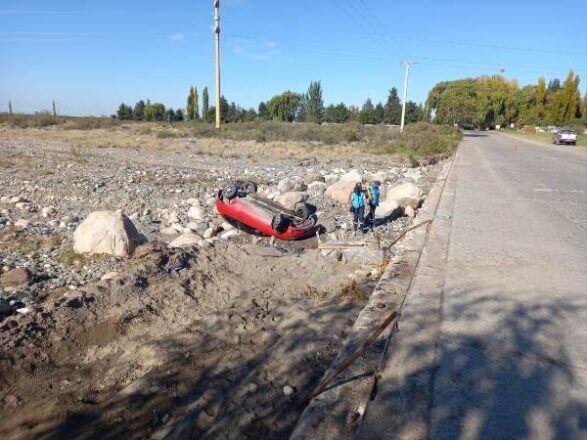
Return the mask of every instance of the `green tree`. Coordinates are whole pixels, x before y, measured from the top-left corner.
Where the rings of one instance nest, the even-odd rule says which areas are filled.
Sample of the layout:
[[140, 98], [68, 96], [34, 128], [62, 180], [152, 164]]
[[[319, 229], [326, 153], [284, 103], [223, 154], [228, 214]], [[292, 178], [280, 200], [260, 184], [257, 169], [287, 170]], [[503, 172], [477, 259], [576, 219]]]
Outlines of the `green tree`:
[[587, 120], [587, 90], [583, 99], [582, 106], [582, 117]]
[[263, 120], [268, 120], [271, 118], [270, 117], [267, 106], [265, 102], [261, 102], [258, 107], [258, 116]]
[[187, 100], [187, 107], [186, 105], [187, 116], [188, 120], [192, 120], [195, 112], [194, 109], [195, 103], [195, 99], [194, 88], [195, 87], [191, 86], [189, 92]]
[[145, 103], [142, 99], [136, 103], [134, 107], [132, 116], [134, 120], [143, 120], [144, 118], [144, 113]]
[[304, 96], [305, 121], [313, 123], [322, 123], [324, 118], [324, 106], [322, 93], [321, 82], [312, 81], [307, 92]]
[[549, 119], [551, 123], [559, 126], [567, 123], [576, 118], [579, 113], [578, 109], [580, 104], [580, 96], [579, 89], [580, 79], [571, 70], [568, 74], [566, 79], [562, 87], [552, 93], [552, 98], [550, 106]]
[[386, 124], [399, 125], [401, 121], [402, 106], [399, 97], [397, 88], [393, 87], [390, 91], [385, 106], [385, 110], [384, 121]]
[[257, 113], [254, 108], [249, 108], [243, 112], [243, 121], [250, 122], [255, 120], [256, 118], [257, 120]]
[[146, 103], [144, 110], [144, 119], [148, 121], [163, 121], [165, 116], [165, 112], [166, 110], [164, 105], [160, 103]]
[[344, 103], [341, 103], [335, 106], [331, 104], [325, 109], [324, 118], [324, 122], [335, 123], [344, 123], [348, 121], [350, 116], [348, 109]]
[[267, 111], [269, 119], [281, 121], [292, 122], [295, 120], [298, 108], [301, 98], [299, 94], [290, 91], [286, 91], [280, 95], [277, 95], [271, 98], [267, 104]]
[[117, 117], [121, 120], [128, 120], [132, 119], [133, 115], [133, 109], [129, 106], [123, 103], [121, 103], [118, 109], [117, 113]]
[[209, 96], [208, 89], [209, 88], [205, 87], [204, 88], [202, 92], [202, 117], [204, 121], [209, 123], [214, 121], [214, 117], [210, 118]]
[[423, 120], [423, 108], [414, 102], [408, 101], [406, 105], [406, 111], [405, 120], [406, 124], [416, 123]]
[[194, 87], [193, 104], [193, 118], [196, 122], [200, 119], [199, 102], [199, 96], [197, 87]]
[[183, 121], [184, 119], [184, 113], [182, 109], [177, 109], [175, 113], [175, 118], [173, 118], [177, 121]]
[[176, 114], [174, 109], [172, 108], [167, 108], [164, 115], [164, 120], [166, 121], [170, 121], [172, 122], [176, 120], [175, 117]]
[[385, 111], [383, 106], [382, 103], [378, 103], [375, 107], [373, 114], [374, 123], [377, 124], [382, 124], [384, 121]]
[[539, 119], [543, 119], [545, 115], [546, 97], [546, 92], [547, 94], [545, 79], [543, 76], [538, 79], [538, 84], [536, 88], [535, 97], [535, 105], [536, 107], [535, 112], [535, 116]]
[[373, 104], [370, 98], [368, 98], [363, 105], [359, 114], [359, 121], [364, 124], [372, 124], [376, 123], [375, 121], [374, 108]]

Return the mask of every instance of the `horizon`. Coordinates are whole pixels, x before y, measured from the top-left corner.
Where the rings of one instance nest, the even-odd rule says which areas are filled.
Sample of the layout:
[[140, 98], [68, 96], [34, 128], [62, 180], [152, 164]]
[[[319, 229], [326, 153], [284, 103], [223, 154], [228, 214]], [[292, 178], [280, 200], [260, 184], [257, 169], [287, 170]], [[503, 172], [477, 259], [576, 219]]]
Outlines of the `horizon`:
[[[550, 3], [522, 1], [512, 5], [501, 0], [493, 3], [493, 8], [457, 1], [450, 5], [438, 5], [424, 0], [390, 6], [381, 0], [329, 0], [316, 4], [307, 0], [281, 5], [266, 1], [224, 0], [221, 4], [222, 95], [244, 108], [257, 107], [259, 103], [285, 91], [304, 92], [312, 80], [322, 81], [325, 105], [343, 103], [360, 107], [368, 97], [375, 103], [385, 101], [389, 89], [396, 87], [402, 97], [404, 72], [401, 61], [407, 58], [416, 62], [410, 73], [409, 101], [422, 103], [437, 82], [502, 73], [507, 80], [515, 80], [522, 86], [536, 83], [539, 77], [564, 79], [570, 69], [583, 78], [587, 77], [587, 54], [580, 43], [587, 40], [587, 29], [580, 21], [587, 11], [587, 5], [577, 1], [564, 1], [557, 6], [562, 10], [572, 9], [574, 13], [565, 17], [565, 28], [575, 32], [544, 32], [539, 24], [551, 27], [552, 14], [545, 13]], [[214, 62], [212, 2], [178, 1], [173, 8], [163, 8], [154, 2], [127, 2], [124, 10], [110, 0], [93, 9], [63, 0], [53, 2], [50, 9], [40, 0], [28, 1], [25, 8], [20, 2], [8, 0], [0, 11], [0, 59], [4, 68], [0, 74], [0, 107], [3, 111], [11, 100], [15, 112], [32, 113], [50, 109], [52, 100], [56, 101], [58, 113], [72, 115], [113, 115], [121, 102], [132, 105], [140, 99], [160, 102], [169, 107], [184, 108], [190, 86], [208, 87], [213, 97]], [[583, 96], [587, 90], [587, 83], [584, 79], [580, 88]], [[473, 20], [462, 19], [464, 9]]]

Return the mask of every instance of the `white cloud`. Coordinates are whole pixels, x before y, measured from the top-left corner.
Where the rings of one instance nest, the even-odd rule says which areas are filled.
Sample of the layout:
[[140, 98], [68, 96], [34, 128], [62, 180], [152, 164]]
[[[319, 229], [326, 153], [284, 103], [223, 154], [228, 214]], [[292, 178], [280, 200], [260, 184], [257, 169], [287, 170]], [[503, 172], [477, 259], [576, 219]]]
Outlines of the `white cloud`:
[[173, 33], [168, 36], [168, 38], [169, 40], [174, 41], [182, 41], [186, 38], [185, 34], [181, 33]]

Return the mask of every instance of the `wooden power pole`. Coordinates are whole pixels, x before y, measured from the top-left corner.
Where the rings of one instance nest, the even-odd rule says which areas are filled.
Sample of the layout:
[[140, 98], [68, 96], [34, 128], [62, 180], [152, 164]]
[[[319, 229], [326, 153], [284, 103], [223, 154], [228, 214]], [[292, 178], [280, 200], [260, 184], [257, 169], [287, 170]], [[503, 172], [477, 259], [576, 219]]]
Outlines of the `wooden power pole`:
[[12, 105], [11, 100], [9, 100], [8, 105], [9, 110], [9, 114], [12, 115], [13, 113]]
[[215, 25], [215, 76], [216, 109], [216, 128], [219, 129], [221, 124], [221, 93], [220, 70], [220, 23], [219, 6], [220, 0], [214, 0], [215, 13], [214, 15]]

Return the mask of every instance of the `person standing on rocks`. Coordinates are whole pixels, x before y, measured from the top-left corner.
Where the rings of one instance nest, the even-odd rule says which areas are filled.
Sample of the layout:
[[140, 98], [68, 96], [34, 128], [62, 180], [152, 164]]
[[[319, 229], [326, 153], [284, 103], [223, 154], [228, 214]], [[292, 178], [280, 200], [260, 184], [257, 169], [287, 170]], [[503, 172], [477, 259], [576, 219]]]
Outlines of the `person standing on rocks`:
[[379, 181], [373, 181], [367, 191], [366, 197], [368, 202], [369, 208], [369, 212], [367, 216], [367, 222], [372, 232], [375, 224], [375, 218], [376, 208], [378, 207], [380, 198]]
[[358, 229], [364, 233], [364, 214], [366, 202], [366, 197], [362, 187], [361, 183], [357, 183], [349, 199], [350, 205], [349, 211], [353, 214], [353, 229], [355, 236]]

